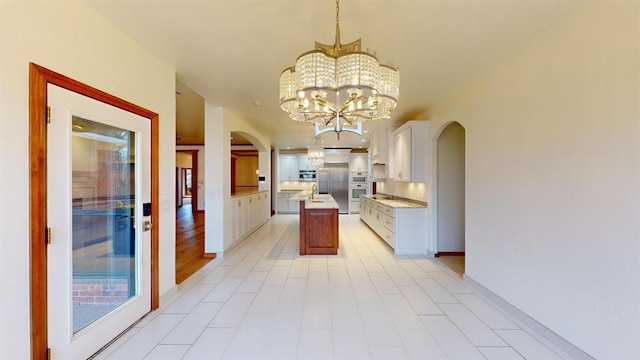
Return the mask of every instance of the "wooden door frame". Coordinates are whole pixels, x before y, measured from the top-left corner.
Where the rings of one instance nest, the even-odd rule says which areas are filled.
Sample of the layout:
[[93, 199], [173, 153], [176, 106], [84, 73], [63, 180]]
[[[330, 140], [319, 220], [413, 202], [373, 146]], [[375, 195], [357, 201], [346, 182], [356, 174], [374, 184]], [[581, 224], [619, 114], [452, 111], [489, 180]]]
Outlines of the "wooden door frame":
[[29, 208], [30, 220], [29, 230], [30, 252], [30, 334], [32, 359], [46, 359], [48, 345], [47, 290], [47, 247], [46, 242], [47, 214], [47, 85], [52, 84], [149, 119], [151, 123], [151, 220], [154, 226], [151, 235], [151, 311], [159, 307], [159, 205], [159, 115], [151, 111], [38, 65], [29, 63], [29, 146], [30, 180]]

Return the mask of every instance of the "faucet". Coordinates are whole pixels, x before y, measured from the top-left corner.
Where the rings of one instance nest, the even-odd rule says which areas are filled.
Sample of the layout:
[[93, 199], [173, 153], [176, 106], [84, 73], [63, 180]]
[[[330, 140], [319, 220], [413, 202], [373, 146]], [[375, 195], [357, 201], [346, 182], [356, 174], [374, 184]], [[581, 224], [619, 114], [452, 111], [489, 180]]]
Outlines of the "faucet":
[[317, 193], [318, 192], [317, 185], [315, 183], [312, 185], [311, 194], [311, 198], [313, 201], [314, 197], [314, 193]]

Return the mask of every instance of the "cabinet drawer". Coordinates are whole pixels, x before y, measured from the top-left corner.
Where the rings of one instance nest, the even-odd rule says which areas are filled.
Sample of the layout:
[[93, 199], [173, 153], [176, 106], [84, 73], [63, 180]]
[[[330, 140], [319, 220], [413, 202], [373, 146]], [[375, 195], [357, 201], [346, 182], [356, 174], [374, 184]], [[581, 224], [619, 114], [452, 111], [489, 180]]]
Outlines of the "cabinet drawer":
[[388, 230], [392, 232], [394, 232], [394, 218], [383, 213], [380, 213], [379, 219], [383, 226]]
[[378, 230], [378, 235], [388, 244], [393, 248], [395, 247], [395, 240], [394, 233], [385, 228]]
[[393, 208], [389, 206], [383, 205], [381, 210], [387, 215], [391, 217], [394, 217], [394, 208]]

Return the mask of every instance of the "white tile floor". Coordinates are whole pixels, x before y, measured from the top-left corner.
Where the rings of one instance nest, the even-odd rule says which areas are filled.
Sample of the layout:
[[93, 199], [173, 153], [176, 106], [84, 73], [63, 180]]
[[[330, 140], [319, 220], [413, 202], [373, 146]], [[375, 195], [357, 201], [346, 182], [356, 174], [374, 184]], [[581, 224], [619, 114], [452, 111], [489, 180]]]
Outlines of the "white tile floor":
[[388, 246], [354, 215], [340, 215], [340, 250], [337, 256], [298, 256], [298, 217], [294, 215], [276, 215], [253, 235], [225, 254], [224, 259], [216, 259], [185, 282], [174, 300], [149, 315], [96, 357], [100, 359], [425, 359], [569, 359], [563, 353], [463, 283], [462, 279], [433, 258], [395, 256]]

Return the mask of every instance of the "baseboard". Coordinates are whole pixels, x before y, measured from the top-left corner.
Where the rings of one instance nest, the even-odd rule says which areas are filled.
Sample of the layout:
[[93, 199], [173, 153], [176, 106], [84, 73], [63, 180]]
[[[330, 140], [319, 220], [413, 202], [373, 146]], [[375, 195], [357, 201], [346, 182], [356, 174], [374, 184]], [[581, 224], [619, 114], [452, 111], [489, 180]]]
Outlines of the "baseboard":
[[473, 288], [490, 300], [499, 305], [516, 319], [543, 338], [574, 359], [587, 360], [595, 360], [595, 358], [586, 353], [582, 350], [551, 330], [528, 315], [482, 285], [465, 274], [463, 277], [465, 283]]
[[217, 254], [218, 253], [206, 253], [206, 251], [203, 255], [204, 258], [212, 258], [212, 259], [216, 258]]
[[159, 309], [163, 307], [163, 305], [164, 305], [172, 301], [177, 294], [178, 296], [179, 287], [178, 285], [174, 285], [173, 287], [161, 295], [159, 301], [160, 306]]

